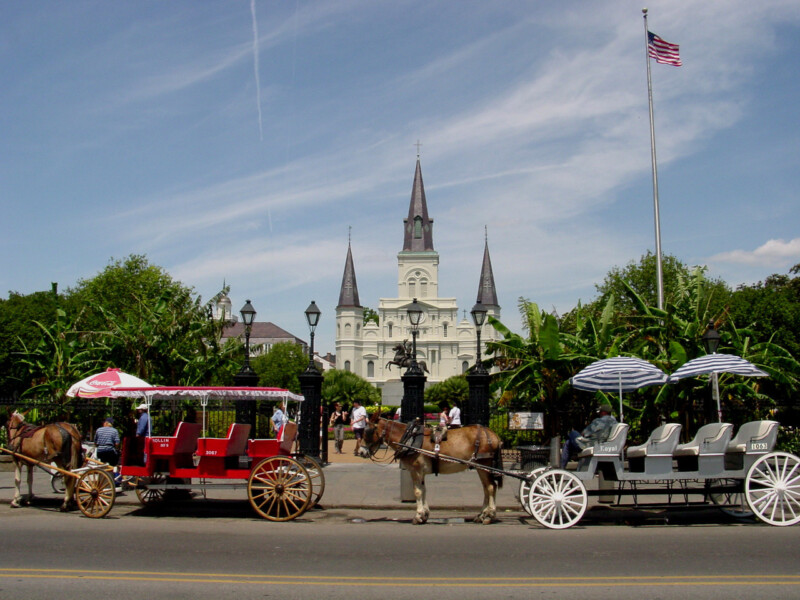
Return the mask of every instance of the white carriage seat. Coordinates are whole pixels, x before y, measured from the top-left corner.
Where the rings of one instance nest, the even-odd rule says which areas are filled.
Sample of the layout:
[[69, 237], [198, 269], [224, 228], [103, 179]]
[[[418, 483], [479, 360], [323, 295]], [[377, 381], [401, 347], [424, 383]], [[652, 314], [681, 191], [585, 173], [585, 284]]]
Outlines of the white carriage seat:
[[775, 421], [765, 420], [749, 422], [741, 425], [736, 435], [727, 446], [727, 453], [764, 453], [771, 452], [776, 444], [779, 423]]
[[602, 442], [598, 442], [582, 450], [578, 455], [578, 459], [590, 457], [620, 457], [626, 442], [629, 429], [629, 425], [625, 423], [617, 423], [612, 429], [608, 439]]
[[674, 453], [675, 457], [696, 456], [710, 454], [719, 454], [724, 453], [730, 441], [733, 430], [733, 425], [726, 423], [713, 423], [702, 426], [691, 441], [677, 446]]
[[655, 429], [650, 435], [647, 441], [643, 444], [636, 446], [629, 447], [626, 452], [628, 459], [658, 456], [667, 456], [671, 457], [678, 444], [681, 430], [681, 425], [676, 423], [668, 423]]

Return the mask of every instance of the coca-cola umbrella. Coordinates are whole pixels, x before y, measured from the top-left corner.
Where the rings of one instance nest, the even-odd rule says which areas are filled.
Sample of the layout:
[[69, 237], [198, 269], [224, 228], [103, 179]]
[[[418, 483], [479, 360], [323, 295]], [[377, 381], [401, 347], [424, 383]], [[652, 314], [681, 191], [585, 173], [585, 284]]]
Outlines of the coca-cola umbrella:
[[106, 371], [89, 376], [72, 385], [67, 392], [67, 396], [90, 397], [110, 397], [110, 390], [119, 387], [150, 387], [150, 384], [137, 377], [126, 373], [117, 368], [108, 368]]
[[586, 367], [570, 379], [570, 383], [577, 389], [592, 391], [617, 391], [619, 395], [619, 420], [623, 423], [623, 415], [622, 396], [623, 392], [634, 391], [644, 387], [667, 383], [669, 377], [657, 367], [648, 362], [638, 358], [630, 357], [613, 357], [594, 362]]

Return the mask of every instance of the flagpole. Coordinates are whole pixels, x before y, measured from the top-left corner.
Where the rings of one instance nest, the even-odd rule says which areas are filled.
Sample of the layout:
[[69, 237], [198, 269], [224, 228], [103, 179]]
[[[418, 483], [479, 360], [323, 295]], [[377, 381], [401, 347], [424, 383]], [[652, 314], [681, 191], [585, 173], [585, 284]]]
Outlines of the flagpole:
[[652, 172], [654, 207], [655, 237], [657, 292], [657, 307], [663, 311], [664, 299], [661, 241], [658, 186], [654, 120], [650, 57], [649, 56], [649, 40], [647, 18], [648, 9], [644, 7], [643, 12], [645, 43], [645, 54], [647, 69], [647, 75], [649, 110]]

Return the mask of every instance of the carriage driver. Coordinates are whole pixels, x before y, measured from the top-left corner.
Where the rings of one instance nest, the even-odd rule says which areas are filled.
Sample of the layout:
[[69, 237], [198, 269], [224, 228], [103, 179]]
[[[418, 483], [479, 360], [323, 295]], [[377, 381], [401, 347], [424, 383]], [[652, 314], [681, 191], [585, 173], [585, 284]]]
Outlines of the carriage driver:
[[610, 404], [601, 404], [597, 410], [598, 416], [580, 433], [573, 429], [569, 434], [567, 441], [563, 444], [561, 460], [561, 468], [565, 468], [571, 455], [580, 453], [584, 448], [591, 446], [596, 442], [602, 442], [607, 440], [613, 428], [618, 422], [611, 414], [612, 408]]
[[106, 417], [102, 427], [98, 428], [95, 434], [95, 441], [97, 452], [97, 458], [101, 461], [113, 466], [118, 465], [120, 438], [119, 433], [114, 426], [114, 420], [110, 417]]

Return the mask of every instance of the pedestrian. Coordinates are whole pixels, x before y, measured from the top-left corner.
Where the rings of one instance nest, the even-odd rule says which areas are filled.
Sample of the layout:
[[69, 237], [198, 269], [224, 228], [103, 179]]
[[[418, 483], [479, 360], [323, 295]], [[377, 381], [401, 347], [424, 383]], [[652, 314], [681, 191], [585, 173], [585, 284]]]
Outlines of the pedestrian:
[[461, 419], [461, 411], [458, 400], [453, 400], [453, 406], [450, 410], [448, 416], [448, 425], [450, 429], [460, 428], [462, 424]]
[[94, 441], [96, 446], [97, 458], [103, 462], [114, 467], [118, 464], [119, 460], [120, 434], [114, 426], [114, 420], [110, 417], [106, 417], [102, 426], [96, 430]]
[[344, 427], [347, 422], [348, 413], [342, 409], [341, 403], [335, 402], [332, 414], [328, 425], [333, 428], [334, 432], [335, 448], [335, 454], [343, 454], [344, 432]]
[[368, 417], [367, 411], [361, 404], [359, 400], [354, 400], [351, 416], [352, 429], [356, 440], [354, 455], [359, 456], [359, 449], [367, 423]]
[[439, 429], [444, 430], [446, 429], [449, 423], [449, 407], [446, 401], [441, 401], [438, 406], [440, 410], [439, 417]]

